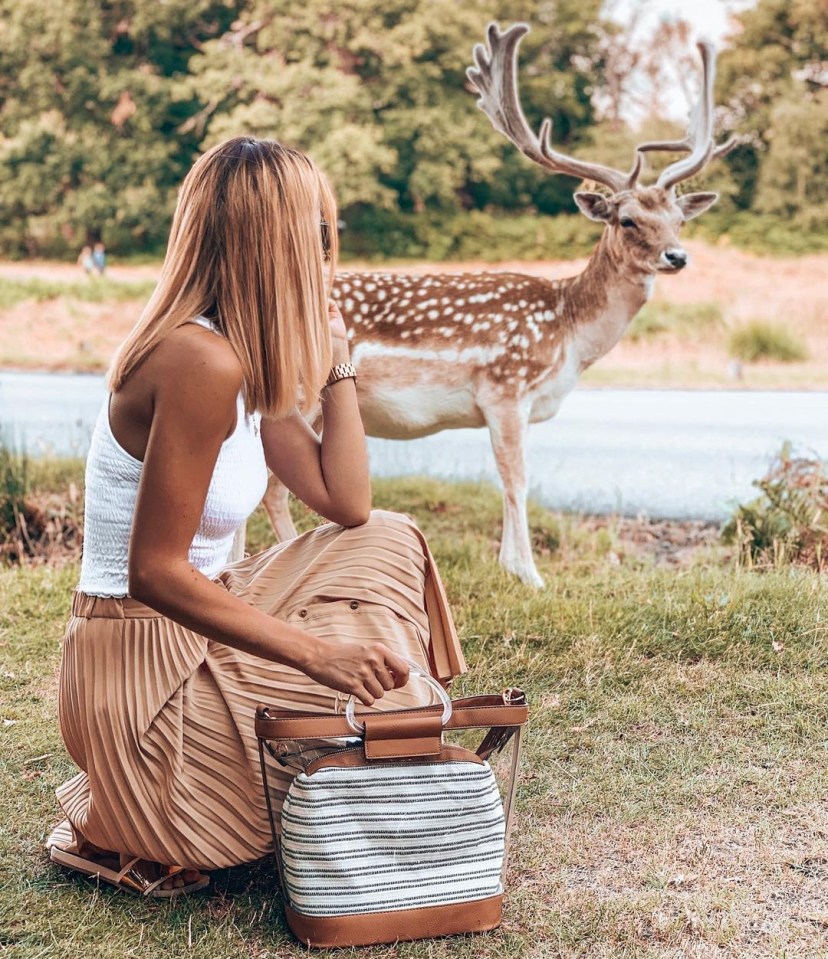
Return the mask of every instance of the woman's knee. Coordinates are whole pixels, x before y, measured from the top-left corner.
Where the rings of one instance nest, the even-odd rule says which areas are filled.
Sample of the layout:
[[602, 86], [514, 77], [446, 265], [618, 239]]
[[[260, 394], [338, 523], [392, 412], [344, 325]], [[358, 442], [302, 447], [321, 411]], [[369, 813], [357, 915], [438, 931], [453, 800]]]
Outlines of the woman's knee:
[[375, 529], [390, 529], [396, 531], [401, 531], [419, 538], [421, 534], [415, 521], [410, 515], [400, 512], [381, 509], [372, 509], [368, 519], [363, 526]]

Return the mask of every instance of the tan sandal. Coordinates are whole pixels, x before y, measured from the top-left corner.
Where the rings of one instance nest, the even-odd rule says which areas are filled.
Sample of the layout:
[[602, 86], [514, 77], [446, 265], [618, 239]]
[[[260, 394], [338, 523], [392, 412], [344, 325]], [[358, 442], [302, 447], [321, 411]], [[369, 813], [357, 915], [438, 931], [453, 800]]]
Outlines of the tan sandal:
[[78, 847], [70, 821], [65, 819], [52, 832], [45, 843], [53, 862], [92, 877], [99, 878], [119, 888], [128, 890], [151, 898], [172, 898], [202, 889], [209, 884], [209, 876], [204, 876], [190, 884], [170, 889], [159, 888], [166, 880], [184, 872], [186, 867], [149, 863], [159, 874], [154, 879], [144, 875], [136, 866], [149, 862], [136, 856], [118, 870], [107, 867], [96, 861], [71, 850]]

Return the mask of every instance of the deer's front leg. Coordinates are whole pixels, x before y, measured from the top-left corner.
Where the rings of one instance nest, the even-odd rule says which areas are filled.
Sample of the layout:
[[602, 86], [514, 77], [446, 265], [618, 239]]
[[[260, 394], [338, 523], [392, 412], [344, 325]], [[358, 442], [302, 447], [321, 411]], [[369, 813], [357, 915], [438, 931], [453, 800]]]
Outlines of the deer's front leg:
[[503, 486], [503, 525], [501, 546], [499, 559], [502, 566], [528, 584], [540, 588], [544, 583], [536, 568], [533, 557], [527, 517], [527, 502], [528, 488], [525, 459], [525, 447], [529, 416], [528, 407], [524, 409], [518, 402], [502, 402], [483, 410], [489, 430], [497, 467]]

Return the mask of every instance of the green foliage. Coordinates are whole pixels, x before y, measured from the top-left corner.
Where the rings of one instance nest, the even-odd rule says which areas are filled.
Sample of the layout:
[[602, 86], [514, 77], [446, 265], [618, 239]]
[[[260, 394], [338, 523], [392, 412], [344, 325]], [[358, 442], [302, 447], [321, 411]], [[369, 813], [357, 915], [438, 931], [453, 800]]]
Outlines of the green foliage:
[[646, 304], [633, 320], [628, 329], [627, 337], [635, 342], [668, 333], [680, 336], [702, 337], [721, 328], [724, 320], [720, 306], [714, 302], [685, 303], [655, 302]]
[[822, 0], [761, 0], [735, 15], [738, 27], [719, 59], [716, 102], [725, 105], [725, 127], [746, 136], [749, 142], [726, 160], [735, 184], [730, 193], [733, 208], [751, 208], [794, 216], [802, 225], [825, 227], [827, 217], [825, 135], [828, 124], [828, 101], [824, 89], [824, 64], [828, 58], [828, 5]]
[[30, 461], [25, 452], [15, 449], [0, 430], [0, 550], [19, 529], [20, 520], [26, 510], [26, 499], [30, 491]]
[[756, 207], [759, 211], [793, 219], [799, 226], [824, 232], [828, 220], [828, 107], [828, 89], [804, 98], [796, 94], [775, 104], [771, 115], [770, 142], [767, 155], [762, 163]]
[[508, 259], [570, 258], [587, 254], [595, 244], [601, 228], [580, 216], [498, 216], [475, 210], [464, 213], [439, 213], [408, 214], [362, 206], [350, 214], [342, 238], [343, 255], [350, 258], [440, 260], [447, 259], [497, 261]]
[[[0, 250], [13, 255], [66, 254], [101, 233], [113, 251], [160, 250], [167, 231], [177, 186], [197, 153], [220, 139], [242, 132], [281, 139], [308, 151], [330, 175], [345, 213], [360, 204], [393, 211], [455, 211], [483, 207], [574, 211], [571, 180], [546, 175], [517, 153], [478, 110], [464, 71], [489, 19], [511, 22], [516, 13], [500, 0], [450, 4], [426, 0], [396, 0], [383, 4], [311, 0], [274, 6], [269, 0], [199, 0], [158, 4], [151, 0], [93, 7], [74, 0], [48, 10], [37, 0], [0, 0], [0, 75]], [[543, 0], [527, 0], [519, 14], [537, 27], [524, 44], [524, 105], [533, 124], [550, 114], [557, 144], [574, 147], [594, 120], [593, 95], [601, 69], [601, 0], [564, 0], [552, 7]]]
[[160, 5], [152, 0], [132, 0], [117, 4], [91, 4], [78, 0], [46, 5], [38, 0], [0, 0], [0, 211], [0, 248], [11, 254], [59, 254], [72, 251], [102, 233], [109, 245], [117, 247], [158, 246], [166, 236], [176, 187], [199, 150], [199, 137], [187, 123], [200, 104], [181, 90], [180, 77], [194, 51], [210, 38], [222, 34], [239, 12], [231, 0], [175, 0]]
[[[502, 0], [387, 0], [308, 0], [275, 4], [270, 0], [129, 0], [115, 4], [0, 0], [0, 255], [75, 255], [82, 244], [101, 236], [114, 254], [162, 254], [178, 186], [196, 156], [219, 139], [243, 133], [281, 139], [308, 151], [330, 175], [347, 221], [383, 223], [389, 213], [393, 250], [384, 233], [357, 229], [343, 244], [354, 255], [492, 258], [502, 248], [504, 256], [565, 255], [570, 241], [580, 252], [586, 229], [528, 227], [525, 216], [574, 214], [574, 179], [549, 174], [523, 157], [478, 110], [465, 71], [490, 19], [505, 25], [522, 18], [534, 26], [521, 47], [520, 97], [534, 129], [548, 115], [554, 144], [571, 153], [626, 168], [638, 139], [673, 137], [680, 131], [656, 118], [639, 131], [628, 130], [615, 114], [602, 122], [594, 104], [620, 101], [610, 53], [621, 27], [606, 18], [601, 0], [525, 0], [516, 8]], [[721, 215], [758, 210], [775, 218], [772, 232], [736, 221], [727, 234], [739, 245], [796, 253], [828, 246], [825, 143], [828, 107], [818, 74], [826, 59], [827, 9], [822, 0], [761, 0], [737, 15], [742, 25], [721, 57], [717, 102], [725, 104], [725, 126], [749, 135], [751, 141], [705, 173], [705, 185], [722, 193]], [[673, 157], [649, 154], [655, 169]], [[418, 224], [396, 218], [411, 213], [426, 217]], [[505, 226], [505, 215], [517, 216], [514, 227]]]
[[792, 563], [808, 565], [822, 572], [828, 559], [828, 473], [823, 462], [816, 458], [792, 455], [791, 444], [785, 444], [764, 478], [754, 483], [762, 494], [747, 504], [739, 505], [723, 531], [724, 540], [737, 546], [739, 562], [748, 566], [779, 566]]
[[712, 242], [729, 243], [739, 248], [757, 253], [790, 256], [821, 252], [828, 252], [828, 231], [815, 225], [809, 227], [778, 216], [764, 215], [751, 211], [728, 212], [714, 209], [688, 225], [689, 236], [700, 236]]
[[761, 320], [754, 320], [735, 329], [731, 334], [729, 340], [729, 352], [733, 357], [749, 362], [755, 362], [761, 360], [775, 360], [781, 362], [797, 362], [806, 360], [808, 356], [807, 348], [786, 328]]

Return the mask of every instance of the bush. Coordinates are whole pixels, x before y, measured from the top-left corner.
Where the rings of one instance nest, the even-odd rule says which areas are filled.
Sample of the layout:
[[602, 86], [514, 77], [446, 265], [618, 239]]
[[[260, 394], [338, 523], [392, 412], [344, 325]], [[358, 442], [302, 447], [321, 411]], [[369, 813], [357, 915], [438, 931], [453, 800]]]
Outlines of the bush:
[[723, 531], [725, 541], [736, 545], [738, 561], [743, 565], [776, 567], [791, 563], [806, 565], [822, 572], [828, 558], [828, 472], [820, 459], [792, 455], [790, 444], [785, 444], [764, 478], [754, 483], [763, 494], [747, 504], [739, 505]]
[[724, 319], [721, 309], [716, 302], [704, 302], [687, 304], [660, 302], [646, 304], [635, 317], [629, 327], [627, 337], [635, 342], [667, 333], [671, 333], [682, 336], [700, 336], [719, 329], [723, 326]]
[[556, 258], [567, 259], [590, 254], [600, 234], [600, 227], [580, 216], [558, 216], [530, 215], [499, 217], [479, 211], [446, 214], [435, 212], [409, 214], [365, 207], [348, 213], [341, 239], [343, 259], [399, 260], [406, 259], [435, 261], [446, 260], [479, 260], [494, 262], [511, 259], [531, 260]]
[[14, 450], [0, 432], [0, 547], [19, 531], [21, 520], [25, 513], [27, 495], [29, 491], [29, 459], [25, 453]]
[[828, 233], [823, 226], [811, 228], [779, 216], [761, 215], [750, 211], [724, 212], [713, 210], [692, 223], [688, 231], [690, 236], [700, 237], [712, 243], [725, 243], [754, 253], [784, 256], [796, 256], [824, 252], [828, 252]]
[[[76, 556], [82, 539], [82, 503], [77, 483], [68, 478], [71, 471], [78, 471], [76, 462], [35, 466], [24, 450], [18, 451], [11, 446], [0, 429], [0, 563], [21, 563], [33, 559], [50, 562], [60, 555]], [[50, 486], [59, 485], [60, 490], [46, 493], [37, 488], [46, 480]]]
[[749, 362], [755, 362], [761, 360], [774, 360], [782, 362], [797, 362], [806, 360], [808, 356], [807, 347], [785, 328], [763, 321], [756, 320], [740, 327], [733, 331], [729, 341], [729, 352], [733, 357]]

